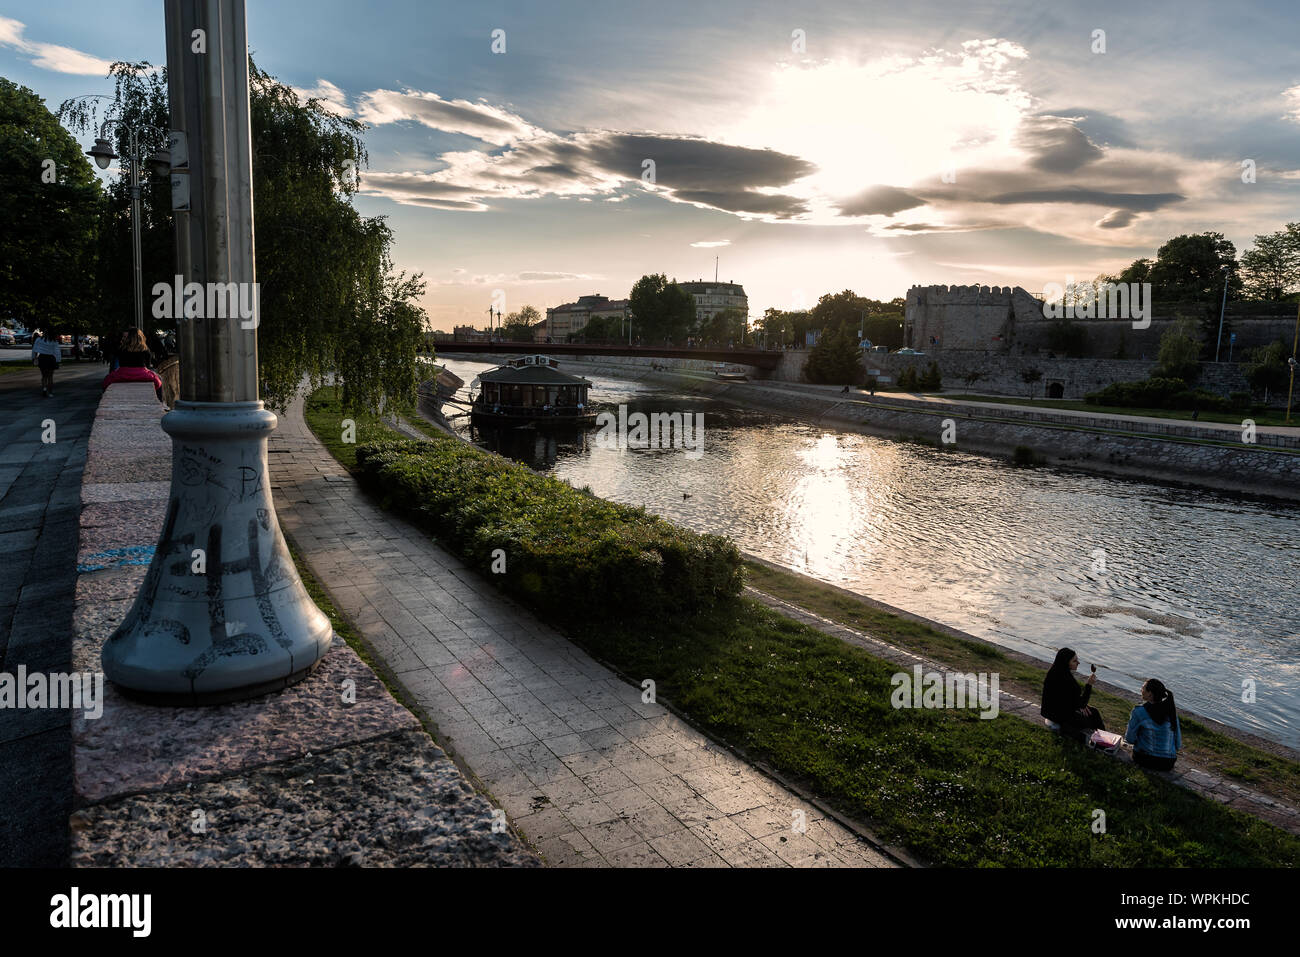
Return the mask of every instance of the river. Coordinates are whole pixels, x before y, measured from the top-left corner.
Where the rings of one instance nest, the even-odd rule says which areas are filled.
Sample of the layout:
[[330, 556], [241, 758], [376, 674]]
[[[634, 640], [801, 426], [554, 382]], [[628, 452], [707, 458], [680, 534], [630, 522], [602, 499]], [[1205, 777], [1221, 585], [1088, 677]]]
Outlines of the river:
[[[1295, 748], [1300, 742], [1300, 507], [1049, 468], [1018, 469], [987, 457], [841, 432], [663, 387], [591, 375], [572, 363], [566, 370], [592, 379], [591, 401], [598, 409], [704, 413], [703, 455], [683, 450], [623, 450], [599, 447], [594, 431], [553, 437], [521, 429], [480, 443], [609, 499], [644, 507], [686, 527], [730, 536], [743, 549], [800, 572], [1049, 661], [1061, 645], [1076, 649], [1084, 675], [1094, 662], [1102, 679], [1137, 694], [1145, 677], [1159, 677], [1186, 708]], [[468, 383], [490, 363], [450, 360], [445, 364]], [[1104, 714], [1109, 729], [1122, 731], [1128, 714]], [[1254, 682], [1254, 702], [1244, 689]]]

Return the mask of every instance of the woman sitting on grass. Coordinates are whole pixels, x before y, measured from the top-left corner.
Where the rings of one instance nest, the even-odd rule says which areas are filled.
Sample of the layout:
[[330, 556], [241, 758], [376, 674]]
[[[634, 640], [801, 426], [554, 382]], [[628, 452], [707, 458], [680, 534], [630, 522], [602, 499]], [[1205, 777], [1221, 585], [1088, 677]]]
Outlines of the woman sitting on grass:
[[1057, 654], [1053, 664], [1046, 674], [1043, 690], [1041, 712], [1042, 716], [1059, 725], [1063, 734], [1082, 739], [1093, 729], [1105, 729], [1105, 724], [1097, 709], [1087, 705], [1096, 679], [1095, 674], [1090, 675], [1082, 690], [1072, 673], [1079, 665], [1078, 658], [1070, 648], [1062, 648]]
[[1133, 709], [1124, 739], [1134, 746], [1134, 762], [1140, 766], [1155, 770], [1171, 770], [1175, 764], [1177, 751], [1181, 749], [1181, 733], [1172, 693], [1159, 680], [1152, 678], [1144, 683], [1141, 690], [1144, 703]]

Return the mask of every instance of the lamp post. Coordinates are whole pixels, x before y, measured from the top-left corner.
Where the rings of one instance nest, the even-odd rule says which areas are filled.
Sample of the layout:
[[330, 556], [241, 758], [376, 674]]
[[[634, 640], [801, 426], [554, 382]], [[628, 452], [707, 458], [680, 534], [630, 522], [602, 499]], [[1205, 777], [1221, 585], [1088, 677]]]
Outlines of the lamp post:
[[[151, 126], [135, 127], [128, 126], [121, 121], [109, 119], [103, 123], [93, 148], [87, 151], [101, 170], [106, 170], [112, 161], [119, 158], [107, 136], [109, 127], [116, 127], [127, 136], [127, 158], [130, 169], [130, 184], [129, 188], [132, 204], [132, 214], [135, 325], [137, 329], [143, 330], [143, 294], [141, 238], [141, 191], [140, 168], [144, 160], [139, 136], [142, 129], [161, 134], [165, 132]], [[151, 154], [148, 160], [154, 172], [163, 175], [170, 169], [170, 154], [162, 149]]]
[[[178, 284], [185, 281], [186, 310], [179, 319], [181, 398], [161, 422], [173, 441], [171, 488], [163, 529], [143, 585], [127, 617], [106, 642], [101, 653], [105, 676], [125, 692], [159, 704], [198, 705], [248, 698], [285, 687], [307, 676], [328, 650], [332, 640], [331, 623], [309, 598], [283, 540], [271, 496], [266, 443], [278, 420], [258, 399], [257, 326], [259, 321], [255, 278], [248, 54], [244, 0], [165, 0]], [[252, 291], [252, 317], [224, 307], [214, 314], [210, 305], [219, 289], [241, 301]], [[190, 50], [193, 36], [206, 36], [207, 52], [197, 56]]]
[[1218, 339], [1216, 345], [1216, 353], [1215, 362], [1218, 363], [1220, 355], [1223, 326], [1226, 306], [1226, 296], [1231, 273], [1231, 267], [1226, 264], [1220, 267], [1225, 276], [1224, 290], [1221, 305], [1221, 312], [1218, 333]]
[[1290, 375], [1286, 421], [1289, 425], [1291, 419], [1291, 411], [1296, 371], [1298, 363], [1297, 356], [1297, 351], [1300, 346], [1300, 305], [1297, 309], [1297, 317], [1293, 339], [1293, 354], [1288, 360]]

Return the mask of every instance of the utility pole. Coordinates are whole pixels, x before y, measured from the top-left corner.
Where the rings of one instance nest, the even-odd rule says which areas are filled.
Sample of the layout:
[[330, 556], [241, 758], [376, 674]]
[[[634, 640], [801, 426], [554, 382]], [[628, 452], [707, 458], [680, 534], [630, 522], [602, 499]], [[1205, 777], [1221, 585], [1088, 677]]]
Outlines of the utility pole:
[[1226, 305], [1226, 296], [1228, 289], [1228, 285], [1231, 274], [1230, 266], [1226, 264], [1220, 267], [1225, 276], [1224, 290], [1221, 305], [1221, 312], [1216, 345], [1216, 351], [1215, 362], [1218, 363], [1220, 355], [1223, 328]]
[[[179, 319], [181, 397], [161, 421], [173, 441], [171, 490], [163, 529], [144, 583], [127, 618], [105, 643], [102, 654], [104, 674], [125, 692], [158, 704], [199, 705], [248, 698], [287, 687], [309, 674], [331, 646], [333, 627], [307, 594], [282, 538], [271, 495], [266, 446], [278, 420], [258, 399], [257, 326], [260, 318], [255, 277], [248, 54], [244, 0], [164, 0], [178, 283], [198, 291], [205, 306]], [[215, 289], [225, 289], [227, 307], [209, 316]], [[251, 316], [232, 308], [233, 301], [252, 301]]]
[[1297, 351], [1300, 346], [1300, 305], [1297, 309], [1297, 317], [1293, 339], [1293, 353], [1288, 362], [1290, 370], [1290, 377], [1286, 421], [1289, 425], [1291, 418], [1291, 412], [1296, 370], [1298, 362]]

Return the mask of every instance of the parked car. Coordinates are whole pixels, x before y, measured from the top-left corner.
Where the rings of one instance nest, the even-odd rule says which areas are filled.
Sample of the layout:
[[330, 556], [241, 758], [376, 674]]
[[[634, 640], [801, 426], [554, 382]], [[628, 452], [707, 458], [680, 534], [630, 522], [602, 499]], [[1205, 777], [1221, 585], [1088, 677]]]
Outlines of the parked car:
[[909, 348], [902, 348], [893, 352], [893, 355], [925, 356], [927, 353]]
[[32, 346], [33, 334], [30, 332], [19, 332], [14, 335], [15, 341], [15, 345], [20, 346]]
[[15, 337], [13, 333], [7, 330], [0, 330], [0, 347], [8, 348], [12, 348], [17, 345]]

